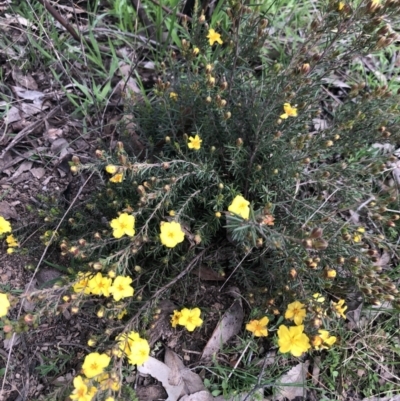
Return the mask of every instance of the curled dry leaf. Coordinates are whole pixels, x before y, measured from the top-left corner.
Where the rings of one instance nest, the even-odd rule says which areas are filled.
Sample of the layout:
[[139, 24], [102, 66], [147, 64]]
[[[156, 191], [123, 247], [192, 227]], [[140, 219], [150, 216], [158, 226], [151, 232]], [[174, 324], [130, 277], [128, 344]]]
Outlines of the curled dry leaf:
[[181, 395], [184, 388], [183, 380], [179, 385], [171, 385], [169, 381], [171, 374], [171, 369], [167, 365], [160, 361], [150, 356], [149, 358], [144, 364], [137, 367], [138, 371], [143, 374], [150, 375], [156, 379], [161, 382], [168, 395], [167, 401], [177, 401]]
[[241, 301], [238, 297], [231, 306], [225, 313], [215, 329], [210, 339], [203, 350], [202, 359], [210, 358], [214, 353], [218, 352], [221, 347], [241, 330], [242, 325], [244, 316]]
[[203, 382], [199, 375], [189, 369], [185, 367], [182, 361], [178, 355], [173, 351], [166, 347], [165, 352], [165, 357], [164, 359], [165, 363], [170, 369], [169, 383], [176, 386], [183, 382], [184, 387], [182, 395], [195, 393], [205, 389]]
[[277, 394], [275, 400], [280, 401], [284, 400], [286, 398], [291, 401], [297, 397], [304, 397], [305, 393], [305, 388], [309, 362], [307, 362], [298, 364], [291, 369], [278, 380], [277, 387]]

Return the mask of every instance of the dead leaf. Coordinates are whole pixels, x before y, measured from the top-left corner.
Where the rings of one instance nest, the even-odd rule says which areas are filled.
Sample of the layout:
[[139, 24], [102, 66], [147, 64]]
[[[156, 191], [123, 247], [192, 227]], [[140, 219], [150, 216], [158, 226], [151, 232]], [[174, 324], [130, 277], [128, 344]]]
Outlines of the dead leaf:
[[15, 172], [9, 180], [14, 180], [18, 178], [22, 173], [27, 171], [31, 169], [33, 164], [33, 162], [31, 161], [24, 161]]
[[54, 141], [51, 145], [51, 150], [54, 155], [58, 155], [61, 159], [65, 157], [69, 152], [68, 151], [69, 144], [67, 140], [63, 138], [59, 138], [55, 140]]
[[383, 251], [382, 255], [381, 255], [377, 261], [373, 263], [374, 266], [378, 266], [383, 267], [388, 265], [391, 260], [390, 254], [386, 251]]
[[304, 397], [305, 391], [306, 379], [309, 365], [309, 361], [298, 364], [291, 369], [277, 381], [277, 390], [278, 392], [275, 399], [281, 401], [285, 398], [292, 400], [297, 397]]
[[30, 170], [31, 173], [35, 178], [40, 180], [45, 174], [46, 172], [44, 168], [38, 167], [40, 168], [34, 168]]
[[150, 375], [156, 379], [161, 382], [168, 395], [167, 401], [177, 401], [181, 395], [184, 387], [183, 381], [178, 385], [174, 386], [169, 383], [169, 378], [171, 373], [171, 369], [165, 364], [152, 357], [148, 357], [150, 358], [141, 366], [137, 366], [137, 370], [141, 373]]
[[180, 401], [214, 401], [214, 399], [213, 397], [208, 391], [204, 390], [188, 395], [186, 395], [181, 398], [180, 397]]
[[203, 265], [198, 268], [199, 269], [194, 269], [193, 272], [195, 274], [202, 280], [207, 281], [225, 281], [225, 277], [220, 275], [219, 273], [208, 267], [204, 265]]
[[50, 142], [52, 142], [56, 140], [57, 138], [61, 138], [63, 135], [63, 130], [58, 128], [50, 128], [45, 132], [43, 136]]
[[224, 345], [228, 340], [234, 336], [240, 331], [242, 324], [244, 315], [240, 299], [238, 297], [231, 306], [225, 313], [215, 329], [210, 339], [203, 350], [202, 359], [211, 357], [214, 353], [218, 352], [222, 345]]
[[34, 78], [29, 74], [24, 74], [19, 68], [15, 67], [12, 71], [12, 76], [16, 84], [23, 86], [22, 87], [33, 90], [37, 90], [38, 86]]
[[170, 375], [168, 379], [171, 385], [178, 385], [183, 382], [184, 386], [184, 390], [183, 394], [190, 394], [198, 392], [205, 389], [203, 382], [199, 375], [187, 368], [183, 363], [179, 356], [175, 352], [166, 347], [165, 352], [164, 362], [170, 369]]
[[8, 202], [4, 201], [0, 202], [0, 216], [4, 217], [6, 220], [13, 219], [17, 220], [18, 219], [18, 215], [16, 211]]

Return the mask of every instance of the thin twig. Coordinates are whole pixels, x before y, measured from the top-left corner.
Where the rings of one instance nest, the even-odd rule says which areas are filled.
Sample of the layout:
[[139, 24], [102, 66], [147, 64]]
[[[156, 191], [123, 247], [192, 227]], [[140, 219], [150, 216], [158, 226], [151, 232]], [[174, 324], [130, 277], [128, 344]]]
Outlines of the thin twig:
[[62, 17], [53, 6], [48, 3], [47, 0], [38, 0], [53, 17], [70, 33], [73, 38], [79, 42], [81, 42], [81, 38], [80, 36], [71, 25], [71, 24]]

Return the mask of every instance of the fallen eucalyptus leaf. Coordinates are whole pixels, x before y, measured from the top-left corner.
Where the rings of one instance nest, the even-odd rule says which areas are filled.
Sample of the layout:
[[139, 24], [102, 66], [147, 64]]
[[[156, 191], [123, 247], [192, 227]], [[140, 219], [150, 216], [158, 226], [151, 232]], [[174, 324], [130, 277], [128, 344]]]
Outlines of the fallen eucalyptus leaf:
[[231, 306], [225, 313], [215, 329], [211, 337], [203, 350], [202, 359], [208, 358], [217, 352], [218, 352], [222, 345], [223, 345], [239, 332], [242, 326], [244, 316], [240, 298], [237, 298]]

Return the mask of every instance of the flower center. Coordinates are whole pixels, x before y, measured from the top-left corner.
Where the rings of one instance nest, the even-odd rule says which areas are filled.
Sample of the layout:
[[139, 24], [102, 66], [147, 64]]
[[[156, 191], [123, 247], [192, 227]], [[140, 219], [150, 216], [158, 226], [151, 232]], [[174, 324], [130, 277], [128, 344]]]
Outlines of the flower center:
[[98, 367], [99, 368], [97, 363], [93, 362], [95, 363], [92, 363], [90, 367], [91, 369], [96, 371], [97, 369], [98, 371]]

